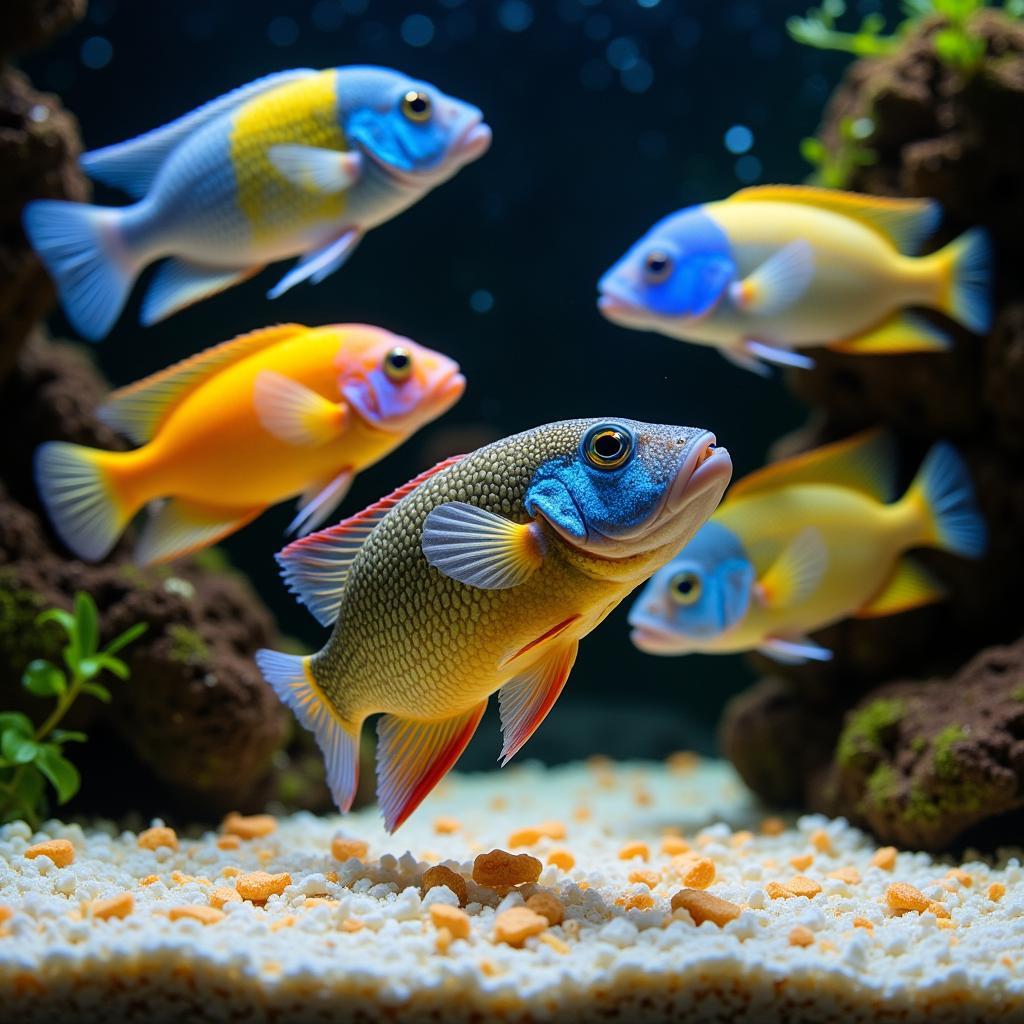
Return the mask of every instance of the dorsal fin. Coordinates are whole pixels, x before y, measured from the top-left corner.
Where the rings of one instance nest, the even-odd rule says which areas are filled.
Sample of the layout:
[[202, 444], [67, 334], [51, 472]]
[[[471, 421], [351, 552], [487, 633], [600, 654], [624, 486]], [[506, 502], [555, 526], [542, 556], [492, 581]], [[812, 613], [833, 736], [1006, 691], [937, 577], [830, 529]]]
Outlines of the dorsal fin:
[[223, 369], [307, 329], [300, 324], [282, 324], [248, 333], [217, 345], [133, 384], [113, 392], [98, 413], [100, 419], [109, 426], [126, 434], [141, 445], [151, 439], [168, 413], [191, 391]]
[[855, 490], [883, 503], [891, 502], [895, 496], [895, 456], [891, 437], [881, 430], [873, 429], [790, 458], [770, 464], [748, 475], [733, 485], [728, 492], [727, 501], [794, 484], [829, 484]]
[[764, 202], [785, 202], [814, 206], [855, 219], [872, 228], [904, 254], [911, 255], [918, 253], [922, 244], [936, 229], [941, 219], [941, 206], [931, 199], [883, 197], [810, 186], [792, 185], [764, 185], [742, 189], [729, 198], [727, 202], [759, 201]]
[[271, 74], [242, 86], [209, 102], [169, 123], [132, 139], [83, 154], [80, 161], [85, 172], [93, 179], [122, 190], [137, 199], [145, 195], [166, 159], [181, 141], [221, 115], [234, 110], [252, 98], [279, 86], [316, 73], [315, 69], [296, 69]]
[[429, 478], [462, 460], [463, 454], [445, 459], [358, 513], [330, 527], [294, 541], [276, 555], [287, 587], [324, 627], [330, 626], [337, 616], [347, 575], [359, 550], [371, 532], [392, 508]]

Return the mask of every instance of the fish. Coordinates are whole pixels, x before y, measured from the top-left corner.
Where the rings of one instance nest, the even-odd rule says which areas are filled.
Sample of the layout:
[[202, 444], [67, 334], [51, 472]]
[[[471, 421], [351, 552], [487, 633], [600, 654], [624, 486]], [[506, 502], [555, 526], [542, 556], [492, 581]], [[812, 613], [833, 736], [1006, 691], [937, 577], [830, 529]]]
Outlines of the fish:
[[736, 482], [716, 513], [670, 563], [655, 574], [630, 608], [631, 639], [637, 648], [653, 655], [716, 654], [757, 651], [785, 664], [831, 660], [832, 653], [807, 635], [848, 617], [870, 618], [892, 615], [943, 599], [946, 589], [907, 551], [932, 547], [970, 560], [984, 556], [988, 534], [966, 463], [948, 442], [938, 442], [929, 450], [908, 490], [895, 501], [895, 458], [891, 436], [874, 429], [763, 468]]
[[34, 454], [36, 489], [59, 537], [81, 560], [98, 561], [107, 555], [136, 513], [148, 505], [148, 521], [133, 552], [139, 565], [163, 563], [218, 542], [279, 502], [299, 495], [299, 508], [288, 530], [304, 534], [322, 525], [347, 493], [357, 473], [380, 460], [427, 423], [446, 412], [461, 396], [467, 382], [451, 358], [381, 328], [354, 323], [309, 328], [300, 324], [283, 324], [240, 335], [110, 395], [98, 418], [141, 446], [128, 452], [100, 450], [60, 441], [43, 443]]
[[163, 259], [142, 301], [141, 323], [148, 326], [250, 277], [270, 263], [297, 256], [298, 262], [267, 294], [274, 299], [301, 282], [319, 283], [344, 264], [366, 233], [406, 209], [488, 150], [492, 135], [479, 109], [398, 71], [371, 65], [324, 69], [294, 69], [268, 75], [213, 100], [174, 121], [131, 140], [85, 153], [80, 163], [90, 178], [125, 191], [135, 202], [122, 208], [40, 199], [26, 205], [22, 222], [29, 240], [56, 283], [62, 307], [78, 334], [94, 342], [106, 336], [120, 315], [137, 276], [151, 262]]
[[598, 306], [604, 317], [617, 324], [716, 348], [730, 361], [743, 368], [766, 376], [770, 365], [810, 368], [815, 362], [799, 349], [816, 346], [847, 354], [866, 355], [943, 351], [951, 347], [948, 333], [906, 309], [917, 306], [937, 310], [980, 335], [991, 327], [991, 244], [986, 230], [974, 227], [937, 252], [918, 257], [922, 243], [933, 234], [941, 218], [940, 206], [930, 199], [888, 198], [806, 186], [767, 185], [743, 189], [723, 201], [688, 207], [659, 220], [600, 280]]
[[377, 794], [386, 829], [395, 831], [454, 764], [476, 730], [491, 695], [498, 692], [503, 739], [500, 761], [505, 765], [527, 741], [556, 702], [574, 663], [579, 643], [637, 586], [668, 561], [714, 510], [732, 474], [729, 454], [707, 430], [611, 418], [565, 420], [534, 428], [442, 462], [357, 515], [288, 545], [277, 557], [288, 587], [331, 634], [322, 650], [304, 657], [262, 649], [255, 658], [267, 682], [317, 740], [325, 758], [329, 788], [340, 811], [348, 811], [357, 788], [361, 725], [377, 713]]

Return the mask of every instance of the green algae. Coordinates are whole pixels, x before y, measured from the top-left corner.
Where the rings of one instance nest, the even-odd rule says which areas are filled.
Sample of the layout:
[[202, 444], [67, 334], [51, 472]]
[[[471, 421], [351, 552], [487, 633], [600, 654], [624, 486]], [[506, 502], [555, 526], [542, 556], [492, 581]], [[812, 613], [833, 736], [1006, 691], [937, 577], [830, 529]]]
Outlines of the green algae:
[[883, 751], [883, 741], [886, 733], [893, 729], [902, 719], [906, 710], [903, 700], [889, 698], [878, 698], [862, 708], [851, 713], [841, 732], [836, 749], [836, 760], [840, 768], [850, 767], [854, 761], [867, 755], [880, 755]]
[[947, 780], [956, 778], [960, 772], [960, 767], [952, 748], [957, 743], [967, 738], [967, 730], [955, 724], [947, 726], [933, 738], [933, 766], [938, 777]]
[[173, 624], [167, 627], [167, 634], [171, 642], [170, 658], [174, 661], [191, 664], [208, 662], [210, 656], [210, 651], [208, 645], [199, 632], [190, 627], [179, 624]]

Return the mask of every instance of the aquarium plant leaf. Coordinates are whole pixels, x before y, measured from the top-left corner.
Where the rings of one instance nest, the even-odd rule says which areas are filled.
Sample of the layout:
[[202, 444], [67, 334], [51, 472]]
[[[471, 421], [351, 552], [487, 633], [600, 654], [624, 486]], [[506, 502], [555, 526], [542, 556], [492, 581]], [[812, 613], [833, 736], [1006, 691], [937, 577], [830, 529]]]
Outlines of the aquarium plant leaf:
[[91, 596], [83, 591], [78, 591], [75, 596], [75, 608], [74, 612], [77, 625], [78, 642], [82, 657], [87, 657], [97, 652], [99, 636], [98, 611], [95, 602]]
[[101, 684], [92, 682], [83, 682], [81, 686], [81, 692], [90, 695], [104, 703], [110, 703], [113, 698], [109, 690]]
[[63, 804], [73, 797], [80, 787], [80, 774], [73, 764], [63, 755], [59, 746], [55, 743], [48, 743], [40, 746], [35, 758], [35, 764], [56, 790], [58, 803]]
[[123, 632], [108, 644], [104, 649], [104, 653], [111, 655], [116, 653], [145, 633], [148, 627], [147, 623], [137, 623]]
[[39, 615], [36, 619], [36, 625], [42, 625], [48, 622], [56, 622], [66, 633], [70, 638], [76, 633], [76, 625], [74, 617], [72, 614], [62, 609], [53, 608], [47, 610]]
[[87, 738], [86, 734], [79, 731], [58, 729], [54, 729], [50, 735], [52, 742], [59, 744], [69, 742], [86, 742]]
[[43, 659], [35, 659], [25, 668], [21, 681], [24, 688], [35, 696], [42, 697], [61, 697], [66, 693], [67, 685], [63, 672], [50, 662]]
[[35, 758], [38, 749], [38, 745], [33, 738], [17, 730], [8, 728], [0, 736], [0, 750], [5, 760], [11, 764], [18, 765], [27, 764]]
[[99, 652], [91, 661], [98, 665], [100, 669], [104, 669], [122, 680], [128, 679], [130, 672], [128, 665], [121, 659], [104, 652]]
[[19, 712], [5, 712], [0, 714], [0, 732], [4, 732], [8, 730], [13, 730], [19, 732], [23, 735], [30, 737], [34, 735], [34, 728], [29, 718], [25, 715]]

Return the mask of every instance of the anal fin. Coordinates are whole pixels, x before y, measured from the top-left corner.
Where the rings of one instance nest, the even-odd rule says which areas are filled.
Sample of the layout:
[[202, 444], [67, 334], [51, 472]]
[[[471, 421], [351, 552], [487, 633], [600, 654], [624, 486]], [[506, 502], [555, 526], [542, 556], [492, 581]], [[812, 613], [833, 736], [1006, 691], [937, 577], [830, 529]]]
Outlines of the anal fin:
[[833, 656], [832, 651], [818, 644], [806, 637], [795, 637], [786, 639], [778, 637], [768, 637], [756, 649], [764, 655], [771, 658], [781, 664], [792, 665], [804, 664], [809, 661], [823, 662], [831, 660]]
[[833, 351], [849, 354], [866, 355], [898, 354], [918, 352], [935, 352], [949, 350], [950, 340], [945, 333], [922, 318], [906, 312], [901, 312], [861, 335], [827, 344], [827, 348]]
[[564, 686], [576, 658], [578, 647], [576, 638], [553, 643], [544, 656], [519, 675], [505, 683], [499, 691], [499, 703], [504, 743], [499, 758], [503, 767], [519, 751], [536, 730], [554, 705]]
[[263, 511], [263, 507], [243, 509], [213, 506], [178, 498], [169, 498], [158, 503], [151, 509], [149, 521], [135, 551], [135, 561], [142, 566], [157, 564], [181, 557], [215, 543], [248, 523]]
[[388, 832], [393, 833], [409, 816], [452, 767], [473, 736], [486, 708], [487, 699], [465, 712], [445, 719], [430, 721], [407, 719], [391, 714], [382, 715], [378, 723], [377, 776], [378, 803]]
[[929, 572], [911, 558], [904, 557], [897, 564], [890, 578], [880, 592], [865, 606], [856, 613], [857, 618], [881, 617], [899, 613], [943, 599], [946, 595], [946, 590]]

